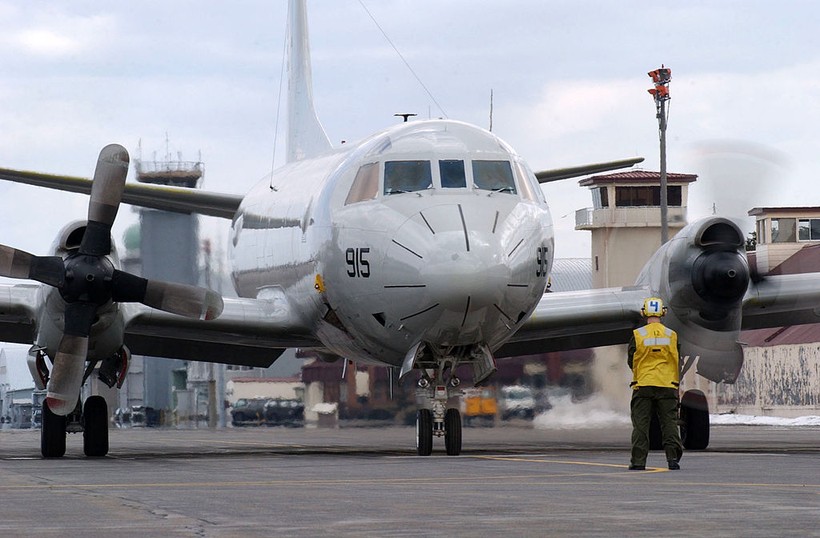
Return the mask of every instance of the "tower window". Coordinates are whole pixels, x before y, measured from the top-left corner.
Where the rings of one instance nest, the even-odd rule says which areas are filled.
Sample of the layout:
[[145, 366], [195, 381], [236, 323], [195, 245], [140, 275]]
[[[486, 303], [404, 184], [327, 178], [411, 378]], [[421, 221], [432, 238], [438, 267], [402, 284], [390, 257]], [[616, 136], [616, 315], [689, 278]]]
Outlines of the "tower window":
[[[616, 187], [616, 207], [622, 207], [660, 206], [660, 186], [649, 186], [639, 187]], [[682, 190], [680, 185], [675, 186], [667, 186], [667, 206], [682, 206]]]

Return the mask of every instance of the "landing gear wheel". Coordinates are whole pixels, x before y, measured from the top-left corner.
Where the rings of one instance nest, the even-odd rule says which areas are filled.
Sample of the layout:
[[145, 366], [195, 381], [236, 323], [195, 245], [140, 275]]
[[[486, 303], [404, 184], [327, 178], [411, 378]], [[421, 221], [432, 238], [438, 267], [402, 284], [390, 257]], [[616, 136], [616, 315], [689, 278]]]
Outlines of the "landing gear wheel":
[[685, 392], [681, 400], [680, 416], [681, 430], [681, 436], [684, 447], [689, 450], [702, 450], [708, 447], [710, 435], [710, 427], [708, 407], [708, 403], [705, 394], [699, 390], [690, 390]]
[[448, 408], [445, 414], [445, 443], [447, 455], [456, 456], [460, 454], [462, 446], [462, 429], [461, 418], [459, 410], [454, 408]]
[[83, 445], [85, 455], [89, 457], [103, 457], [107, 455], [109, 449], [107, 405], [105, 399], [101, 396], [95, 395], [89, 397], [85, 402], [83, 410], [84, 429], [83, 434]]
[[416, 442], [418, 455], [423, 456], [428, 456], [432, 454], [433, 436], [433, 421], [431, 409], [420, 409], [417, 411], [416, 428]]
[[66, 417], [54, 414], [50, 409], [47, 402], [44, 401], [42, 411], [41, 444], [41, 453], [44, 458], [59, 458], [64, 456], [66, 449]]

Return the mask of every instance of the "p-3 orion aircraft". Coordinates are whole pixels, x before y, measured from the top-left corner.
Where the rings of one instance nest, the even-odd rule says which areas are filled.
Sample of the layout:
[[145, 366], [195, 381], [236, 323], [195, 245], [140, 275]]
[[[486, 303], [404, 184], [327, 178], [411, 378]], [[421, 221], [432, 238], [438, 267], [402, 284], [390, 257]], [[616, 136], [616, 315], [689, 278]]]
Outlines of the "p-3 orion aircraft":
[[[505, 142], [480, 127], [448, 119], [401, 123], [358, 142], [332, 148], [313, 107], [305, 0], [291, 0], [289, 10], [287, 163], [243, 196], [125, 182], [129, 160], [127, 150], [115, 144], [101, 150], [93, 180], [0, 168], [0, 179], [91, 195], [87, 221], [70, 223], [58, 234], [50, 256], [38, 256], [0, 245], [0, 275], [40, 283], [0, 286], [0, 341], [32, 344], [28, 359], [36, 385], [48, 390], [43, 412], [41, 452], [47, 458], [64, 456], [67, 431], [84, 431], [85, 454], [103, 457], [109, 450], [106, 403], [99, 395], [79, 402], [82, 384], [95, 371], [110, 386], [123, 384], [130, 354], [268, 367], [287, 348], [310, 349], [326, 360], [342, 359], [399, 368], [401, 379], [414, 373], [426, 398], [417, 413], [416, 442], [418, 455], [431, 455], [434, 437], [444, 437], [447, 455], [458, 455], [462, 450], [460, 413], [447, 402], [460, 391], [455, 367], [467, 364], [477, 384], [491, 377], [498, 357], [626, 343], [640, 320], [640, 306], [647, 296], [663, 297], [669, 309], [665, 323], [678, 332], [683, 354], [697, 358], [697, 372], [713, 381], [734, 382], [742, 365], [740, 329], [820, 322], [820, 273], [753, 278], [744, 252], [744, 235], [732, 221], [715, 216], [689, 224], [650, 258], [633, 287], [544, 294], [554, 258], [554, 225], [539, 183], [631, 166], [642, 158], [536, 172]], [[222, 298], [209, 290], [142, 279], [119, 270], [110, 230], [120, 203], [162, 210], [209, 215], [231, 220], [230, 251], [233, 283], [239, 298]], [[709, 432], [708, 414], [698, 394], [684, 395], [684, 430], [688, 448], [705, 448]]]

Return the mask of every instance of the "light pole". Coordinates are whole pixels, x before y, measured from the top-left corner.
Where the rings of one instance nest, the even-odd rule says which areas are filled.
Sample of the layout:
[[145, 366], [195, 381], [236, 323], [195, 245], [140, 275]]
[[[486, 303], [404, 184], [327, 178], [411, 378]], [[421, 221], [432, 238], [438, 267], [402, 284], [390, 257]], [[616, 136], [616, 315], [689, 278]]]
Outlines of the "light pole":
[[669, 91], [669, 83], [671, 79], [671, 69], [667, 68], [662, 64], [661, 68], [648, 72], [653, 81], [655, 87], [647, 91], [653, 96], [656, 106], [656, 115], [659, 126], [660, 150], [660, 197], [661, 219], [661, 244], [665, 244], [668, 240], [668, 217], [666, 151], [666, 133], [668, 118], [668, 109], [666, 105], [670, 98]]

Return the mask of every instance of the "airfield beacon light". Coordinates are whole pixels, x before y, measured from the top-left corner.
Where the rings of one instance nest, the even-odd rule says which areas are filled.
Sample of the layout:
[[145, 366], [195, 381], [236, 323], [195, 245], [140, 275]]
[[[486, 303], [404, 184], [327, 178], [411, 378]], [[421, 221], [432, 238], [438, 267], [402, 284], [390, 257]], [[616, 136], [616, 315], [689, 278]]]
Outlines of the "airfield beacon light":
[[665, 103], [670, 100], [669, 89], [669, 84], [671, 80], [671, 69], [667, 68], [662, 64], [661, 68], [649, 72], [648, 74], [654, 83], [654, 87], [648, 90], [656, 103], [656, 115], [659, 125], [660, 151], [660, 197], [661, 219], [661, 244], [668, 242], [668, 219], [667, 212], [668, 208], [667, 193], [666, 148], [666, 131], [668, 119], [668, 108]]

